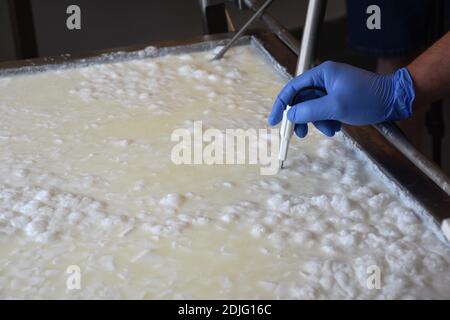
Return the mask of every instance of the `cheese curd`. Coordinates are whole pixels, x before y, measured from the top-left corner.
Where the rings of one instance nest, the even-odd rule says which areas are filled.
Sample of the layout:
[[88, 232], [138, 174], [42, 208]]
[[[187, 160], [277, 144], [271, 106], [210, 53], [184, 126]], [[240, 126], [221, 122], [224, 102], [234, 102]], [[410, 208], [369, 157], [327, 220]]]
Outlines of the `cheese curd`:
[[[93, 298], [246, 298], [316, 299], [341, 298], [405, 299], [410, 298], [450, 298], [450, 252], [416, 216], [418, 210], [401, 199], [367, 161], [339, 135], [331, 140], [313, 130], [305, 140], [293, 139], [286, 168], [276, 175], [262, 176], [255, 165], [175, 165], [170, 161], [172, 131], [200, 120], [208, 128], [266, 128], [266, 119], [275, 96], [286, 80], [251, 46], [240, 46], [231, 49], [224, 59], [212, 62], [213, 51], [148, 58], [101, 64], [0, 78], [0, 298], [88, 299]], [[380, 272], [380, 289], [370, 287], [375, 275], [371, 270]]]

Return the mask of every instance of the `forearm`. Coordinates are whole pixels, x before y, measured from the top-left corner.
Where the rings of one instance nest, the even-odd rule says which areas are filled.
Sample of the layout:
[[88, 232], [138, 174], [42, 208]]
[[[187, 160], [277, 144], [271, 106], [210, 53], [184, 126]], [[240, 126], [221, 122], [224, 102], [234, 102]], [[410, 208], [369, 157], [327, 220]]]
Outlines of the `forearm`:
[[407, 67], [413, 79], [416, 94], [416, 98], [414, 103], [414, 107], [420, 107], [450, 95], [450, 32], [449, 32], [423, 53]]

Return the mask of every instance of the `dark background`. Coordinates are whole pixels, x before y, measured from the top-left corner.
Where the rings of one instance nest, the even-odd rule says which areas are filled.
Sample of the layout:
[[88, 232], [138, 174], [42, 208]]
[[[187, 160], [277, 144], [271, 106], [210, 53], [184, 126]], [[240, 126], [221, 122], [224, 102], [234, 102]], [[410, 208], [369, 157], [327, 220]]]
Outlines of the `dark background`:
[[[78, 52], [144, 43], [157, 40], [174, 40], [203, 34], [200, 5], [198, 0], [48, 0], [31, 0], [39, 54], [43, 56], [53, 55], [70, 52]], [[268, 10], [291, 29], [303, 25], [307, 1], [303, 0], [275, 0]], [[7, 0], [0, 0], [0, 60], [15, 59], [14, 53], [8, 9]], [[66, 25], [66, 8], [73, 3], [81, 7], [81, 30], [67, 30]], [[329, 6], [327, 19], [335, 18], [344, 16], [345, 12], [344, 0], [331, 0]], [[240, 11], [231, 3], [228, 7], [233, 18], [240, 23], [245, 22], [250, 15], [250, 10]], [[255, 23], [255, 28], [263, 25]]]
[[[147, 43], [160, 40], [174, 40], [187, 38], [203, 34], [202, 22], [199, 1], [195, 0], [38, 0], [31, 0], [33, 18], [39, 56], [47, 56], [65, 53], [76, 53], [108, 48]], [[327, 9], [326, 22], [320, 38], [319, 55], [321, 59], [330, 59], [351, 63], [360, 67], [371, 68], [375, 64], [371, 60], [353, 53], [346, 47], [346, 15], [345, 0], [329, 0]], [[307, 4], [307, 0], [275, 0], [268, 10], [296, 35], [300, 37], [300, 29], [303, 25]], [[0, 61], [15, 60], [16, 57], [7, 0], [0, 0]], [[68, 30], [66, 26], [66, 8], [74, 3], [81, 8], [81, 30]], [[446, 135], [443, 145], [443, 167], [450, 173], [450, 106], [444, 107], [446, 122]], [[227, 8], [238, 29], [250, 16], [252, 11], [238, 9], [230, 3]], [[425, 133], [424, 153], [430, 155], [430, 137]], [[262, 23], [256, 23], [253, 28], [263, 28]]]

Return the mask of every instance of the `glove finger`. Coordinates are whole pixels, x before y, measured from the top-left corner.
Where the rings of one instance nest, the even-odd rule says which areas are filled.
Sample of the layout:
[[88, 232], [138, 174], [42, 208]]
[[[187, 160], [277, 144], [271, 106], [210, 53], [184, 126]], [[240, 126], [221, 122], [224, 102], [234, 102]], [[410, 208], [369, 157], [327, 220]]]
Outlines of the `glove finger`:
[[296, 94], [292, 101], [291, 100], [291, 105], [293, 105], [306, 101], [315, 99], [320, 98], [326, 95], [326, 93], [320, 89], [316, 88], [307, 88], [303, 89], [300, 89]]
[[294, 131], [299, 138], [305, 138], [308, 132], [308, 128], [307, 124], [299, 124], [295, 125]]
[[300, 123], [305, 124], [309, 122], [312, 122], [324, 120], [336, 120], [337, 115], [334, 114], [332, 106], [331, 99], [329, 95], [328, 95], [321, 98], [310, 100], [297, 104], [291, 108], [288, 112], [287, 116], [290, 121], [300, 124]]
[[288, 82], [280, 92], [277, 97], [273, 105], [271, 113], [268, 119], [270, 125], [275, 125], [279, 123], [282, 119], [283, 112], [288, 104], [292, 102], [299, 90], [308, 87], [324, 87], [324, 83], [321, 70], [318, 66], [293, 79]]
[[314, 126], [321, 132], [325, 135], [329, 137], [333, 137], [337, 131], [338, 128], [337, 127], [336, 123], [340, 124], [338, 123], [340, 122], [333, 120], [320, 120], [322, 121], [317, 121], [313, 122]]
[[335, 128], [335, 133], [340, 132], [341, 130], [341, 123], [340, 121], [332, 120], [330, 121], [334, 122]]

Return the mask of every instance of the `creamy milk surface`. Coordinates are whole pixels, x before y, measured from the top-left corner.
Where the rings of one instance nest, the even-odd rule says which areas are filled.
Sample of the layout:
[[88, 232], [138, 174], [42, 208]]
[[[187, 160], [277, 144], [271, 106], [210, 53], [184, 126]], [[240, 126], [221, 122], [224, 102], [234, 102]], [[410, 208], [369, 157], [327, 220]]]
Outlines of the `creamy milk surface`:
[[306, 140], [293, 139], [285, 169], [274, 175], [260, 175], [260, 165], [176, 165], [171, 160], [172, 148], [178, 143], [171, 140], [172, 131], [182, 127], [192, 132], [195, 121], [202, 121], [204, 129], [267, 128], [266, 119], [275, 96], [285, 81], [251, 46], [240, 46], [230, 50], [223, 60], [210, 62], [213, 52], [171, 55], [32, 74], [0, 78], [0, 298], [138, 298], [233, 298], [288, 298], [292, 299], [333, 298], [450, 298], [450, 252], [416, 216], [414, 209], [404, 204], [363, 159], [343, 141], [342, 137], [326, 138], [312, 128]]

